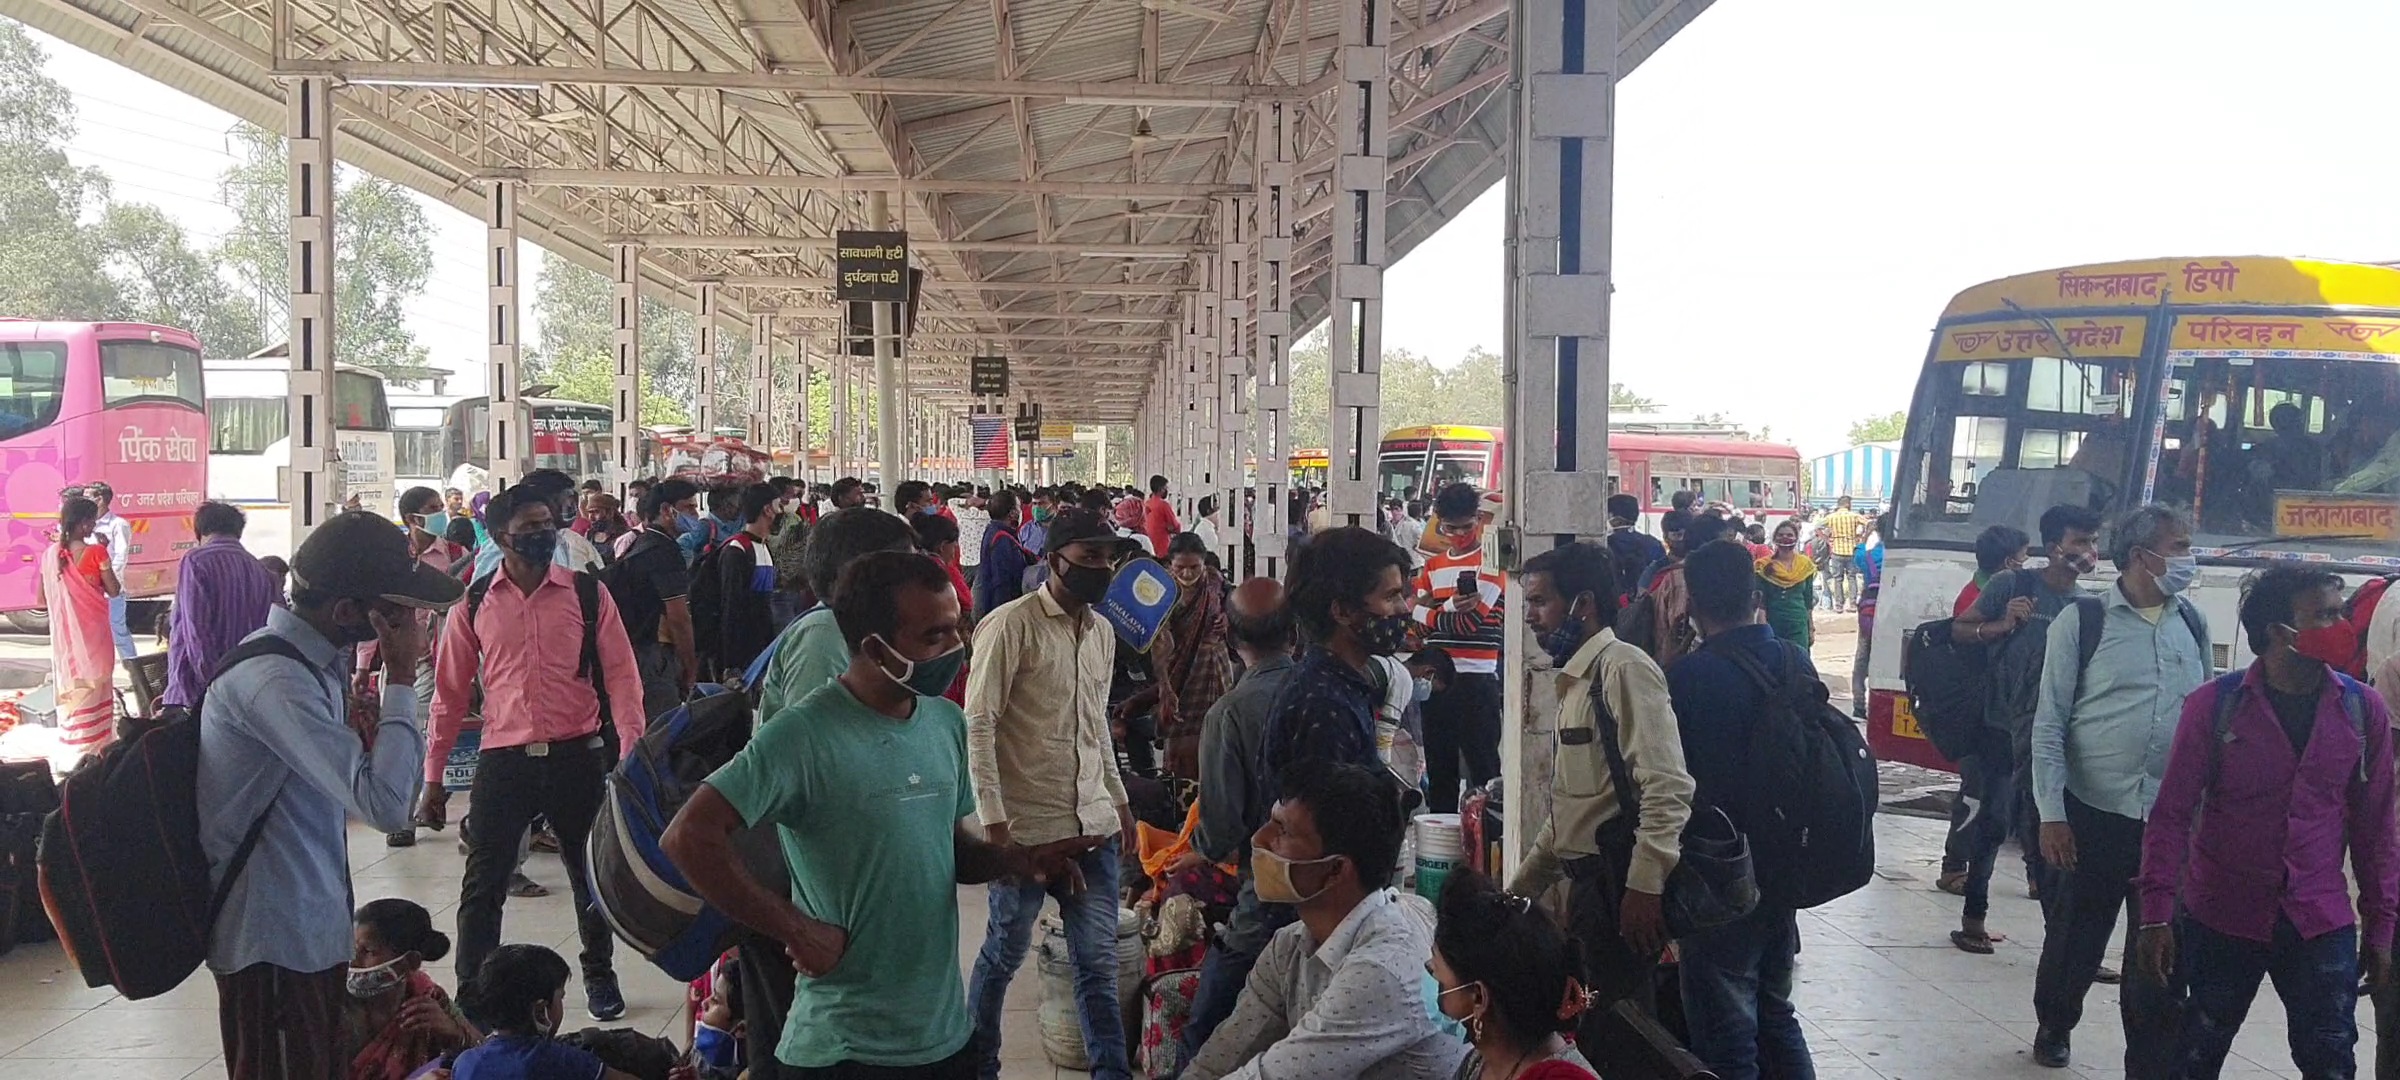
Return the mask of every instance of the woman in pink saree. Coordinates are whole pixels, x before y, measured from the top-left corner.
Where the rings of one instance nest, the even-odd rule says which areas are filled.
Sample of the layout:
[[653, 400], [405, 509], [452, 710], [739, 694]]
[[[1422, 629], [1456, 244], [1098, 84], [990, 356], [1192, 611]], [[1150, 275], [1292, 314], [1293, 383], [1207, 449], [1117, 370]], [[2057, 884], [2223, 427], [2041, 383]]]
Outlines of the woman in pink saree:
[[114, 685], [115, 659], [108, 600], [120, 591], [105, 544], [92, 534], [100, 509], [89, 499], [71, 496], [61, 505], [59, 539], [41, 562], [45, 598], [50, 615], [53, 668], [62, 739], [69, 749], [96, 754], [114, 738]]

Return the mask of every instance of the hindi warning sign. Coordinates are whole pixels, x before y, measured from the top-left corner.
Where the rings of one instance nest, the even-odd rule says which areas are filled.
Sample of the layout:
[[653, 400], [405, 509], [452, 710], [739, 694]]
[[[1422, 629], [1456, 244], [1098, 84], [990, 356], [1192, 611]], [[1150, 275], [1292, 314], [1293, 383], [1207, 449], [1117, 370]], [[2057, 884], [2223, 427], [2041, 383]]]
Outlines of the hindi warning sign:
[[1020, 442], [1032, 442], [1038, 440], [1041, 434], [1041, 421], [1034, 417], [1017, 417], [1012, 424], [1014, 440]]
[[840, 301], [905, 302], [909, 297], [908, 244], [906, 231], [865, 231], [839, 230], [836, 236], [836, 299]]
[[976, 356], [971, 358], [970, 375], [970, 394], [982, 396], [1005, 396], [1008, 392], [1008, 358], [1004, 356]]

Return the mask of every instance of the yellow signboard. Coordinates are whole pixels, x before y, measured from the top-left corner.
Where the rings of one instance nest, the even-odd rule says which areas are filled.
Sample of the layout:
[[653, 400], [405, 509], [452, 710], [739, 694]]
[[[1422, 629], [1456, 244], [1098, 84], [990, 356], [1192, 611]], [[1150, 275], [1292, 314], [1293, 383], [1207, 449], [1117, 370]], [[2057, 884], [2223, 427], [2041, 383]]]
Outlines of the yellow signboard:
[[1915, 718], [1908, 696], [1902, 693], [1893, 699], [1892, 732], [1897, 737], [1921, 740], [1927, 739]]
[[1043, 440], [1056, 441], [1072, 441], [1076, 433], [1076, 425], [1071, 422], [1044, 421], [1041, 425], [1039, 438]]
[[2173, 353], [2200, 356], [2265, 357], [2331, 357], [2373, 355], [2400, 357], [2400, 318], [2365, 316], [2308, 316], [2263, 313], [2235, 315], [2179, 315], [2168, 346]]
[[[2103, 316], [2049, 320], [2046, 326], [2042, 320], [2025, 319], [1946, 326], [1940, 330], [1936, 358], [1940, 362], [2013, 360], [2039, 356], [2089, 358], [2140, 357], [2145, 339], [2146, 319], [2141, 316]], [[2065, 337], [2064, 348], [2051, 330]]]
[[1983, 283], [1958, 294], [1944, 312], [1944, 318], [2011, 310], [2011, 304], [2029, 310], [2177, 305], [2246, 305], [2300, 307], [2338, 306], [2400, 309], [2400, 268], [2365, 264], [2265, 257], [2206, 257], [2128, 261], [2049, 270]]
[[2297, 538], [2320, 537], [2366, 538], [2388, 542], [2400, 539], [2400, 497], [2278, 490], [2275, 495], [2276, 536]]

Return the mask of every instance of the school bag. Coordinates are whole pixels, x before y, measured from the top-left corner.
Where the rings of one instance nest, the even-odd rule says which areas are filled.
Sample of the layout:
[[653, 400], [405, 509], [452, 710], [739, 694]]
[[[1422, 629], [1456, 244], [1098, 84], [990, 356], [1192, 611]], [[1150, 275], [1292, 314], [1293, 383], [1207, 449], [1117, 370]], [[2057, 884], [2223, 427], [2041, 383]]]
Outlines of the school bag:
[[1766, 694], [1766, 708], [1751, 727], [1747, 755], [1750, 783], [1743, 797], [1743, 825], [1748, 836], [1760, 895], [1781, 905], [1803, 910], [1851, 893], [1871, 880], [1875, 862], [1874, 821], [1880, 794], [1876, 762], [1851, 717], [1832, 705], [1823, 681], [1802, 676], [1797, 647], [1784, 641], [1785, 661], [1781, 675], [1770, 675], [1751, 655], [1735, 647], [1720, 651]]
[[721, 647], [721, 624], [725, 600], [721, 582], [722, 554], [734, 541], [710, 544], [692, 568], [687, 602], [694, 633], [695, 650], [704, 673], [713, 673], [715, 660]]
[[2339, 666], [2341, 671], [2355, 679], [2366, 679], [2369, 660], [2367, 639], [2381, 602], [2390, 585], [2399, 575], [2384, 575], [2361, 584], [2344, 603], [2343, 615], [2354, 636], [2355, 643], [2349, 661]]
[[1988, 649], [1982, 642], [1958, 643], [1952, 636], [1955, 619], [1947, 618], [1926, 622], [1910, 630], [1903, 640], [1902, 669], [1911, 712], [1920, 730], [1943, 756], [1955, 762], [1974, 752], [1977, 733], [1985, 720], [1988, 688]]
[[1188, 1025], [1201, 971], [1194, 967], [1161, 971], [1144, 979], [1139, 996], [1140, 1010], [1138, 1040], [1135, 1051], [1137, 1068], [1142, 1076], [1165, 1077], [1177, 1075], [1186, 1062], [1181, 1059], [1180, 1041]]
[[[752, 734], [751, 707], [746, 695], [705, 684], [699, 696], [653, 719], [644, 735], [607, 777], [603, 803], [589, 835], [586, 854], [594, 902], [615, 934], [672, 978], [686, 983], [706, 972], [719, 955], [737, 944], [743, 928], [702, 899], [661, 848], [663, 832], [704, 780], [745, 748]], [[786, 874], [773, 826], [746, 829], [737, 835], [737, 850], [754, 877], [770, 891], [783, 892]]]
[[0, 955], [21, 943], [47, 940], [56, 936], [40, 904], [38, 850], [43, 821], [59, 804], [58, 790], [46, 760], [0, 763]]
[[[184, 982], [206, 959], [214, 921], [256, 846], [276, 800], [247, 829], [218, 882], [211, 884], [197, 804], [201, 702], [196, 700], [180, 715], [172, 715], [131, 741], [119, 741], [77, 767], [60, 787], [58, 808], [44, 820], [38, 857], [41, 899], [71, 961], [90, 987], [112, 986], [132, 1001], [164, 994]], [[311, 667], [295, 645], [270, 633], [242, 641], [219, 662], [216, 678], [254, 657], [282, 656]]]

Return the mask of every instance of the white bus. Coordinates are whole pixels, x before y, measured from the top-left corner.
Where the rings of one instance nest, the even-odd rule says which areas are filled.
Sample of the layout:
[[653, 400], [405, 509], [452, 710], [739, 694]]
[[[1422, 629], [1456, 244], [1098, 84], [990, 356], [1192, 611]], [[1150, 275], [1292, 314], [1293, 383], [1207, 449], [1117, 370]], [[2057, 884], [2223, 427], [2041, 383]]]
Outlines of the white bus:
[[436, 395], [409, 393], [390, 394], [395, 470], [395, 491], [404, 492], [413, 487], [423, 486], [441, 490], [448, 482], [451, 471], [445, 468], [444, 425], [448, 407], [461, 399], [456, 395]]
[[[290, 464], [289, 415], [291, 400], [288, 357], [257, 357], [204, 361], [210, 431], [208, 498], [237, 504], [249, 515], [243, 545], [254, 554], [290, 557], [292, 546], [288, 472]], [[383, 377], [370, 369], [341, 364], [334, 374], [334, 415], [338, 492], [361, 508], [389, 516], [395, 512], [396, 485], [392, 420]]]

